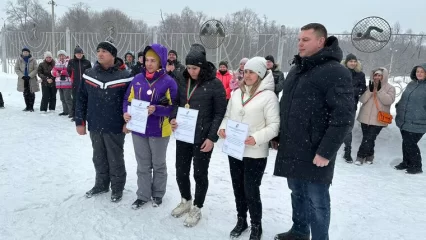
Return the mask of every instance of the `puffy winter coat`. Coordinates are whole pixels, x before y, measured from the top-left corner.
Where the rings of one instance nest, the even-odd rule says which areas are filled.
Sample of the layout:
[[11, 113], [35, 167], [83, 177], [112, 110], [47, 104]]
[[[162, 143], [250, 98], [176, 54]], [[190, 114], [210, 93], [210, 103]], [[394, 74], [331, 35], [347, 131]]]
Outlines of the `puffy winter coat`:
[[55, 66], [52, 70], [52, 76], [56, 77], [55, 78], [56, 88], [59, 89], [71, 89], [72, 87], [72, 82], [67, 70], [68, 63], [68, 59], [66, 59], [63, 61], [61, 61], [58, 59], [55, 64]]
[[28, 63], [26, 63], [23, 56], [19, 57], [16, 62], [15, 65], [15, 72], [18, 76], [17, 89], [20, 92], [24, 92], [24, 81], [21, 77], [25, 76], [25, 72], [27, 72], [27, 74], [30, 78], [29, 82], [30, 90], [32, 93], [37, 92], [40, 90], [39, 83], [38, 85], [37, 78], [37, 71], [38, 65], [35, 59], [30, 55], [28, 59]]

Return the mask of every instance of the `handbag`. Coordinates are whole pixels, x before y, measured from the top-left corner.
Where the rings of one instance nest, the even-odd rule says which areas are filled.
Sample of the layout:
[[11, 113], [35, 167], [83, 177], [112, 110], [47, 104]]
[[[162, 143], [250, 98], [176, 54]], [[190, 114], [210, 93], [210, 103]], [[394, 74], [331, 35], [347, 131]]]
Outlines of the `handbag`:
[[392, 122], [393, 116], [389, 113], [382, 111], [380, 111], [380, 110], [377, 99], [376, 94], [376, 92], [374, 92], [374, 100], [377, 110], [378, 110], [378, 114], [377, 118], [378, 122], [385, 124], [391, 124]]

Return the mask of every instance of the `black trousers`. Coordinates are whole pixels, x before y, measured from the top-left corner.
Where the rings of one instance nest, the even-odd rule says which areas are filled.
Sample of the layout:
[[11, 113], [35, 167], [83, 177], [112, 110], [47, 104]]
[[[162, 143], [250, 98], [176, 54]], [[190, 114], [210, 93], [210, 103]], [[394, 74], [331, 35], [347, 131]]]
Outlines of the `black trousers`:
[[420, 150], [418, 146], [418, 142], [420, 141], [424, 134], [425, 133], [415, 133], [402, 130], [401, 129], [402, 141], [403, 161], [409, 169], [422, 170], [422, 161], [421, 154]]
[[248, 158], [244, 157], [242, 161], [229, 156], [229, 160], [231, 177], [238, 217], [247, 218], [247, 211], [249, 210], [252, 224], [261, 224], [262, 214], [262, 204], [260, 194], [260, 187], [266, 166], [267, 158]]
[[4, 107], [4, 102], [1, 92], [0, 93], [0, 107]]
[[124, 158], [124, 144], [125, 134], [123, 133], [116, 134], [110, 133], [98, 133], [90, 132], [90, 137], [92, 142], [93, 152], [93, 161], [96, 172], [96, 181], [95, 186], [106, 189], [109, 188], [110, 182], [112, 191], [123, 191], [126, 181], [126, 172]]
[[361, 125], [363, 136], [361, 144], [358, 151], [357, 156], [361, 158], [365, 158], [371, 156], [375, 155], [374, 154], [375, 141], [380, 132], [383, 128], [382, 126], [369, 125], [361, 123]]
[[74, 82], [73, 84], [72, 93], [72, 108], [70, 113], [69, 114], [69, 115], [74, 117], [75, 115], [76, 99], [77, 101], [78, 87], [79, 83]]
[[196, 185], [195, 188], [195, 195], [193, 204], [201, 209], [203, 206], [208, 188], [209, 181], [208, 180], [208, 172], [209, 164], [211, 156], [213, 150], [207, 153], [201, 152], [200, 150], [201, 144], [192, 144], [176, 140], [176, 178], [177, 182], [181, 195], [181, 197], [187, 200], [192, 200], [191, 189], [190, 176], [191, 162], [193, 163], [194, 169], [194, 177]]
[[30, 85], [29, 80], [24, 80], [24, 90], [23, 94], [25, 103], [26, 105], [26, 109], [33, 109], [34, 104], [35, 100], [35, 93], [32, 93], [30, 90]]
[[40, 106], [40, 111], [47, 111], [47, 109], [51, 110], [55, 110], [56, 104], [56, 100], [57, 90], [55, 85], [51, 84], [46, 84], [48, 85], [42, 85], [42, 98]]

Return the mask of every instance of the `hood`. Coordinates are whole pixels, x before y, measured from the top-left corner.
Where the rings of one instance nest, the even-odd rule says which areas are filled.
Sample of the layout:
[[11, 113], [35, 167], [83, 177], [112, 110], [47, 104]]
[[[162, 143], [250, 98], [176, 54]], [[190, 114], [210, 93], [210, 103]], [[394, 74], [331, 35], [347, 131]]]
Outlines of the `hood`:
[[269, 90], [274, 91], [275, 89], [275, 84], [273, 74], [271, 70], [267, 70], [267, 72], [266, 76], [261, 82], [257, 90], [258, 91]]
[[[358, 62], [357, 60], [357, 64], [356, 66], [353, 70], [358, 73], [361, 72], [362, 72], [362, 65], [359, 60]], [[347, 61], [343, 60], [342, 59], [341, 64], [347, 68], [346, 63], [346, 62]]]
[[303, 58], [296, 54], [294, 61], [293, 61], [299, 69], [300, 72], [306, 71], [318, 65], [320, 65], [329, 61], [335, 61], [340, 62], [343, 58], [343, 53], [338, 43], [338, 39], [333, 36], [327, 38], [324, 48], [312, 56], [308, 57], [303, 57]]
[[[167, 64], [167, 60], [168, 54], [167, 48], [160, 44], [153, 44], [151, 45], [146, 47], [143, 52], [144, 59], [147, 59], [145, 58], [146, 52], [150, 49], [152, 49], [160, 58], [161, 67], [154, 75], [153, 79], [155, 79], [165, 74]], [[146, 74], [146, 70], [145, 68], [142, 72], [142, 74]]]
[[370, 78], [372, 80], [373, 80], [374, 72], [376, 72], [378, 70], [382, 70], [383, 74], [383, 79], [380, 81], [383, 83], [388, 83], [388, 80], [389, 74], [387, 69], [383, 67], [379, 67], [381, 68], [375, 68], [375, 69], [371, 71]]
[[418, 65], [413, 68], [411, 72], [410, 77], [412, 80], [416, 81], [418, 80], [416, 76], [416, 73], [417, 67], [422, 67], [426, 72], [426, 63], [425, 63]]
[[[207, 62], [207, 63], [204, 68], [203, 66], [200, 71], [199, 78], [197, 81], [201, 84], [204, 82], [214, 80], [212, 79], [216, 79], [216, 74], [217, 70], [214, 64], [210, 62]], [[187, 70], [186, 68], [182, 74], [185, 79], [191, 78]]]

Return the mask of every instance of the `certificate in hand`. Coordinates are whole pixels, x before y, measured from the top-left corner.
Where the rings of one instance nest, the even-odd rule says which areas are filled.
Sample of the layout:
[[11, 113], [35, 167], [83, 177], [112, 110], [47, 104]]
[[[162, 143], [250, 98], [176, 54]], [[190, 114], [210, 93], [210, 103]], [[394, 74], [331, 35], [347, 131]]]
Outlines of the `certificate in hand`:
[[135, 99], [133, 99], [131, 103], [131, 107], [128, 108], [132, 110], [128, 112], [131, 114], [131, 118], [129, 122], [128, 122], [126, 126], [129, 130], [145, 134], [148, 116], [148, 108], [150, 104], [150, 102], [143, 101]]
[[222, 151], [226, 154], [240, 160], [244, 159], [243, 158], [245, 147], [245, 143], [244, 143], [248, 136], [249, 126], [249, 125], [231, 120], [228, 120], [226, 130], [225, 129], [226, 136], [225, 140], [223, 144]]
[[193, 144], [194, 143], [196, 126], [197, 122], [198, 114], [198, 110], [190, 109], [179, 107], [178, 110], [176, 120], [178, 126], [174, 132], [175, 139], [185, 142]]

